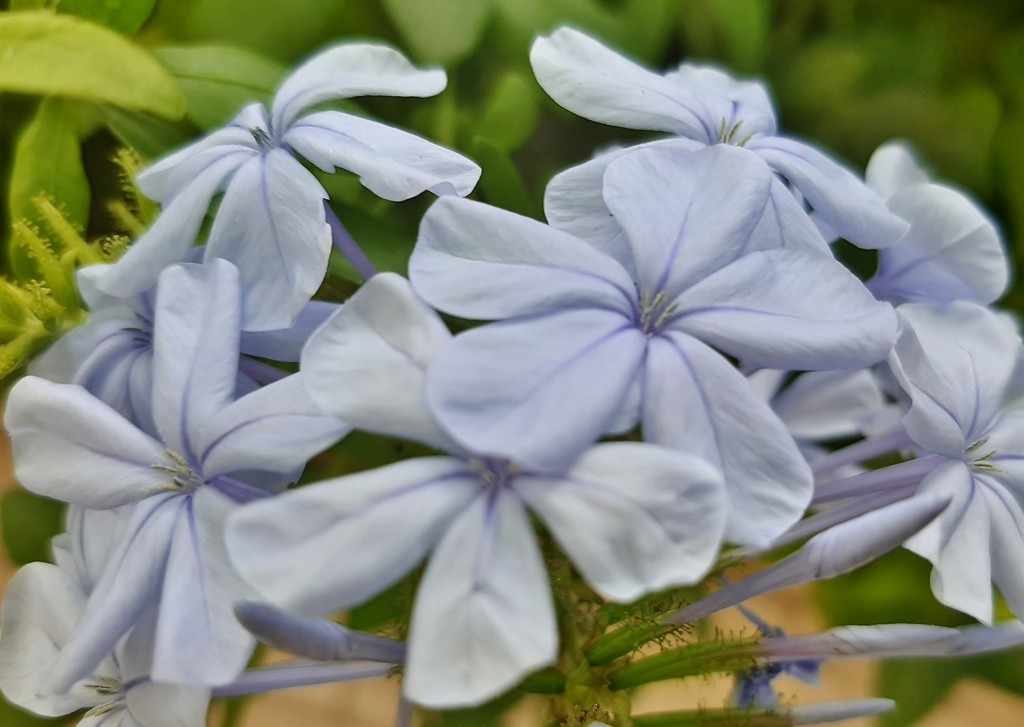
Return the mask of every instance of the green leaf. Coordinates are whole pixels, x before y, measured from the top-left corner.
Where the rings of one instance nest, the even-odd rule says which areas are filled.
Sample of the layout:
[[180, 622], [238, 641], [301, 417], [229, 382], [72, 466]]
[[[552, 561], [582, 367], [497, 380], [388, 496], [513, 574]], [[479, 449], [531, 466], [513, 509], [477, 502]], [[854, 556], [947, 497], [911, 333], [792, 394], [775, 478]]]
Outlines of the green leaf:
[[482, 37], [485, 25], [493, 7], [493, 0], [384, 0], [384, 7], [416, 57], [428, 63], [451, 64], [463, 58], [473, 50]]
[[57, 7], [58, 12], [77, 16], [98, 23], [128, 36], [134, 35], [142, 26], [152, 13], [156, 0], [58, 0]]
[[62, 503], [27, 492], [19, 490], [6, 494], [0, 501], [0, 526], [3, 532], [3, 540], [12, 561], [19, 565], [35, 561], [52, 561], [50, 542], [51, 538], [62, 532], [64, 507]]
[[189, 47], [166, 47], [155, 50], [155, 54], [176, 79], [187, 100], [187, 116], [202, 128], [208, 129], [226, 124], [245, 104], [256, 101], [268, 104], [287, 70], [284, 66], [254, 53], [229, 46], [193, 46]]
[[55, 95], [109, 103], [124, 108], [146, 111], [168, 118], [180, 118], [185, 112], [185, 99], [171, 75], [142, 48], [109, 29], [75, 17], [42, 11], [0, 14], [0, 90], [42, 95]]
[[146, 160], [153, 160], [188, 142], [190, 137], [177, 126], [157, 117], [122, 110], [112, 106], [100, 105], [98, 110], [111, 132], [127, 146], [133, 149]]
[[[47, 98], [41, 102], [34, 116], [23, 130], [16, 144], [10, 180], [8, 203], [11, 222], [26, 220], [35, 223], [39, 222], [38, 210], [32, 201], [40, 194], [52, 198], [68, 220], [80, 229], [84, 229], [88, 221], [90, 190], [81, 158], [81, 140], [93, 127], [79, 103], [61, 98]], [[22, 280], [35, 277], [35, 266], [22, 247], [11, 247], [11, 270]]]
[[475, 120], [477, 135], [499, 150], [508, 154], [519, 148], [533, 134], [539, 119], [539, 88], [533, 79], [512, 71], [505, 74], [497, 84], [478, 122]]
[[764, 59], [769, 28], [769, 10], [766, 0], [709, 0], [708, 8], [718, 22], [718, 29], [722, 36], [729, 60], [738, 71], [754, 71], [760, 68]]

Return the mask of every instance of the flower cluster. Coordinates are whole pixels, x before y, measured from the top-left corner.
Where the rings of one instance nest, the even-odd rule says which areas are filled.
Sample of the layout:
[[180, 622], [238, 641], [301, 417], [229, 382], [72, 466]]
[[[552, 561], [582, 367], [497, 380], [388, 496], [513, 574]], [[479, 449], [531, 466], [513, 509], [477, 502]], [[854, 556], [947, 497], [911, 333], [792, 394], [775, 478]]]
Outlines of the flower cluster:
[[[609, 151], [553, 177], [544, 196], [547, 224], [468, 199], [481, 169], [453, 151], [364, 118], [314, 105], [359, 95], [431, 96], [446, 85], [443, 71], [416, 69], [394, 50], [375, 44], [337, 45], [302, 65], [281, 86], [270, 109], [249, 105], [226, 127], [148, 168], [138, 183], [164, 210], [119, 262], [79, 272], [91, 319], [52, 348], [11, 392], [6, 415], [19, 481], [31, 491], [70, 503], [66, 533], [54, 543], [56, 563], [25, 566], [4, 596], [0, 687], [11, 701], [48, 716], [89, 708], [83, 724], [196, 727], [210, 698], [401, 672], [404, 699], [429, 710], [474, 706], [543, 677], [545, 692], [568, 696], [567, 679], [592, 672], [586, 720], [631, 725], [626, 689], [656, 679], [722, 670], [738, 675], [735, 699], [715, 724], [809, 724], [886, 710], [887, 700], [781, 705], [771, 681], [780, 673], [814, 678], [821, 659], [851, 656], [905, 657], [980, 653], [1024, 642], [1019, 622], [957, 630], [924, 625], [884, 625], [789, 637], [751, 614], [758, 634], [694, 671], [683, 647], [638, 659], [636, 647], [759, 594], [845, 573], [903, 544], [933, 563], [936, 598], [991, 625], [994, 582], [1014, 613], [1024, 617], [1024, 415], [1018, 404], [1024, 346], [1010, 318], [989, 308], [1007, 285], [1007, 264], [997, 230], [965, 194], [930, 180], [904, 144], [889, 144], [876, 151], [864, 179], [805, 142], [781, 136], [765, 86], [690, 63], [664, 75], [642, 68], [575, 30], [562, 29], [535, 42], [530, 59], [541, 87], [564, 108], [598, 122], [668, 135], [648, 143]], [[352, 171], [371, 192], [394, 202], [433, 191], [405, 277], [376, 271], [328, 204], [328, 194], [299, 157], [325, 172]], [[295, 488], [308, 461], [356, 429], [422, 444], [431, 454]], [[351, 630], [321, 618], [357, 607], [399, 582], [415, 583], [415, 601], [397, 639]], [[596, 619], [590, 632], [569, 637], [565, 624], [596, 604], [630, 604], [666, 591], [677, 595], [639, 625]], [[343, 305], [311, 299], [323, 282], [332, 243], [367, 280]], [[737, 582], [724, 582], [725, 566], [810, 538], [797, 552]], [[836, 257], [838, 239], [878, 253], [878, 272], [865, 283]], [[257, 638], [303, 657], [290, 665], [245, 671]], [[214, 196], [223, 195], [203, 245], [194, 246]], [[440, 314], [481, 322], [453, 335]], [[899, 463], [874, 470], [864, 464], [892, 453]]]

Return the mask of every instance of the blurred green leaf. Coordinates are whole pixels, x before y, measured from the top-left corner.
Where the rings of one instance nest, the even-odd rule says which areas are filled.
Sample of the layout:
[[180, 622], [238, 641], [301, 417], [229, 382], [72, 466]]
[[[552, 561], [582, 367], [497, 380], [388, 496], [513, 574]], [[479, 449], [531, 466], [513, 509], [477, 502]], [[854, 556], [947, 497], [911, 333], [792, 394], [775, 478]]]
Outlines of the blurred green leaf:
[[275, 90], [288, 71], [283, 65], [246, 50], [227, 46], [193, 46], [189, 47], [163, 47], [153, 52], [176, 79], [187, 100], [187, 116], [202, 128], [208, 129], [226, 124], [244, 105], [254, 101], [269, 104]]
[[171, 75], [143, 49], [109, 29], [78, 18], [41, 11], [0, 14], [0, 90], [43, 95], [53, 95], [105, 102], [124, 108], [148, 111], [167, 118], [180, 118], [185, 112], [185, 99]]
[[706, 0], [702, 2], [683, 4], [683, 29], [690, 45], [702, 55], [710, 55], [718, 46], [736, 71], [753, 72], [761, 68], [764, 58], [769, 30], [769, 10], [767, 0]]
[[[8, 199], [10, 219], [14, 221], [26, 220], [38, 224], [38, 211], [32, 200], [41, 194], [52, 198], [67, 220], [80, 229], [84, 229], [87, 223], [90, 201], [90, 189], [83, 165], [81, 151], [81, 140], [94, 126], [92, 121], [83, 117], [88, 115], [78, 102], [53, 97], [44, 99], [17, 141], [11, 173]], [[19, 279], [25, 280], [37, 277], [35, 266], [23, 247], [15, 247], [10, 250], [11, 269]]]
[[112, 106], [100, 105], [99, 111], [104, 121], [115, 136], [145, 159], [153, 160], [185, 144], [190, 138], [181, 128], [160, 118], [122, 110]]
[[0, 724], [4, 727], [52, 727], [67, 722], [67, 718], [45, 718], [34, 715], [24, 711], [9, 704], [0, 696]]
[[153, 12], [157, 0], [58, 0], [57, 5], [58, 12], [77, 16], [103, 25], [128, 36], [134, 35], [142, 26]]
[[522, 177], [509, 155], [485, 140], [477, 140], [473, 147], [473, 157], [481, 166], [483, 171], [479, 184], [479, 188], [488, 203], [507, 210], [530, 216], [539, 217], [539, 211], [533, 201]]
[[0, 528], [2, 528], [4, 543], [13, 562], [20, 565], [35, 561], [52, 561], [50, 540], [63, 530], [64, 505], [54, 500], [20, 490], [6, 494], [0, 501]]
[[539, 120], [540, 91], [535, 81], [513, 71], [506, 74], [497, 82], [480, 118], [474, 117], [469, 121], [477, 136], [507, 154], [516, 150], [533, 134]]
[[493, 8], [493, 0], [383, 0], [383, 4], [390, 17], [416, 57], [425, 62], [449, 65], [460, 60], [473, 50], [482, 37], [486, 22]]

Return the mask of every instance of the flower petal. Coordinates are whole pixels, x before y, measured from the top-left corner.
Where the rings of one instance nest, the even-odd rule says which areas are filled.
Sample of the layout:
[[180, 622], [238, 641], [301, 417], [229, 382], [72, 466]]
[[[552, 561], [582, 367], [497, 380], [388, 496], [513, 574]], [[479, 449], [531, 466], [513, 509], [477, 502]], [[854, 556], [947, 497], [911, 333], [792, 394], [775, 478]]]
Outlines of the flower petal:
[[261, 331], [242, 331], [240, 341], [240, 350], [242, 354], [286, 362], [298, 362], [303, 347], [311, 335], [329, 318], [342, 307], [338, 304], [312, 300], [302, 310], [293, 324], [289, 328]]
[[596, 306], [632, 315], [631, 303], [637, 297], [631, 277], [616, 261], [585, 242], [534, 220], [477, 202], [448, 197], [438, 200], [424, 215], [417, 244], [409, 263], [410, 277], [417, 292], [434, 306], [454, 315], [478, 319], [498, 319], [576, 305]]
[[879, 272], [868, 284], [876, 295], [891, 301], [946, 302], [962, 298], [986, 305], [1000, 297], [1006, 289], [1009, 276], [1007, 257], [997, 230], [980, 209], [968, 197], [953, 189], [935, 184], [919, 184], [895, 194], [889, 201], [889, 208], [911, 224], [908, 232], [892, 247], [880, 251]]
[[237, 509], [237, 505], [211, 487], [201, 487], [189, 498], [177, 517], [170, 539], [168, 559], [156, 631], [152, 675], [155, 680], [194, 685], [211, 686], [229, 683], [244, 669], [256, 640], [236, 620], [233, 611], [234, 603], [255, 597], [253, 589], [242, 580], [231, 565], [224, 543], [224, 528], [228, 515]]
[[300, 472], [309, 459], [338, 441], [351, 430], [351, 426], [323, 413], [318, 405], [311, 399], [303, 382], [304, 374], [297, 373], [266, 386], [243, 397], [211, 416], [198, 433], [195, 444], [195, 453], [201, 464], [203, 477], [208, 480], [217, 476], [250, 470], [285, 474]]
[[323, 410], [358, 428], [422, 442], [444, 451], [457, 452], [461, 449], [439, 426], [426, 401], [426, 368], [439, 349], [451, 339], [451, 335], [435, 312], [416, 296], [406, 280], [392, 273], [380, 273], [369, 280], [346, 303], [341, 311], [311, 337], [302, 354], [301, 373], [311, 399]]
[[646, 339], [632, 322], [608, 310], [578, 308], [537, 317], [492, 324], [462, 333], [438, 353], [427, 374], [428, 399], [441, 425], [475, 454], [507, 457], [545, 472], [563, 473], [586, 447], [615, 424], [643, 358]]
[[859, 368], [875, 364], [889, 353], [895, 340], [896, 322], [891, 305], [877, 302], [860, 281], [829, 255], [784, 249], [753, 252], [710, 275], [676, 298], [672, 305], [675, 312], [669, 326], [699, 338], [744, 361], [773, 368], [802, 370]]
[[428, 97], [440, 93], [446, 86], [445, 71], [438, 69], [421, 70], [416, 68], [399, 52], [382, 44], [370, 43], [345, 43], [331, 47], [308, 60], [286, 78], [276, 93], [272, 108], [273, 128], [282, 132], [303, 109], [325, 101], [367, 95]]
[[250, 149], [237, 148], [227, 152], [217, 149], [203, 152], [205, 165], [191, 177], [181, 193], [175, 196], [164, 209], [156, 221], [105, 274], [97, 283], [97, 287], [108, 294], [123, 298], [140, 294], [155, 286], [161, 271], [170, 265], [185, 260], [205, 218], [213, 196], [227, 185], [230, 190], [231, 183], [227, 180], [241, 167], [251, 160], [256, 152]]
[[931, 181], [928, 174], [922, 169], [911, 148], [906, 142], [894, 141], [882, 145], [874, 152], [868, 163], [865, 173], [865, 179], [868, 186], [882, 197], [887, 200], [906, 187]]
[[862, 433], [862, 425], [880, 412], [887, 403], [880, 386], [870, 370], [851, 371], [827, 371], [804, 373], [772, 401], [772, 407], [795, 438], [813, 441], [833, 438], [854, 436]]
[[930, 452], [959, 457], [965, 448], [983, 437], [999, 410], [1021, 351], [1021, 342], [1012, 324], [987, 309], [961, 300], [944, 306], [928, 306], [921, 304], [905, 304], [899, 307], [900, 333], [890, 361], [891, 368], [911, 398], [911, 406], [903, 418], [903, 424], [913, 441]]
[[80, 683], [75, 685], [68, 694], [53, 696], [40, 695], [41, 687], [45, 681], [52, 663], [77, 622], [85, 603], [85, 595], [71, 577], [56, 566], [46, 563], [35, 562], [21, 567], [8, 585], [4, 593], [2, 610], [3, 630], [0, 636], [0, 690], [10, 702], [43, 716], [56, 716], [94, 705], [100, 696]]
[[289, 327], [306, 305], [323, 280], [331, 247], [330, 230], [326, 223], [323, 202], [327, 194], [313, 175], [283, 149], [275, 148], [248, 162], [237, 171], [223, 199], [210, 233], [205, 259], [224, 258], [238, 266], [242, 282], [244, 319], [243, 326], [248, 330], [269, 330]]
[[226, 533], [227, 547], [238, 572], [268, 600], [284, 608], [314, 615], [326, 615], [361, 603], [393, 583], [416, 565], [441, 537], [451, 521], [479, 491], [481, 481], [463, 460], [445, 457], [415, 459], [310, 486], [246, 506], [231, 517]]
[[506, 690], [532, 671], [554, 662], [557, 652], [557, 632], [547, 575], [526, 511], [516, 494], [505, 489], [490, 496], [481, 495], [453, 522], [434, 553], [419, 588], [413, 614], [404, 687], [405, 695], [414, 702], [434, 708], [476, 706]]
[[887, 209], [884, 200], [849, 170], [808, 144], [778, 136], [754, 138], [747, 147], [763, 157], [773, 169], [787, 179], [806, 199], [815, 211], [836, 233], [858, 246], [868, 248], [884, 248], [894, 243], [907, 231], [907, 224]]
[[[709, 144], [717, 141], [719, 120], [728, 116], [722, 112], [731, 105], [724, 99], [698, 96], [673, 81], [638, 65], [576, 30], [563, 27], [546, 37], [537, 38], [530, 50], [530, 59], [537, 81], [559, 105], [585, 118], [618, 127], [672, 132]], [[720, 102], [709, 108], [706, 103]]]
[[704, 144], [686, 138], [671, 138], [600, 153], [588, 161], [557, 173], [548, 183], [544, 197], [544, 213], [550, 225], [586, 241], [602, 252], [616, 259], [631, 275], [635, 275], [631, 250], [624, 232], [606, 205], [603, 194], [604, 175], [609, 164], [623, 155], [646, 148], [671, 148], [694, 151], [704, 148]]
[[698, 341], [678, 332], [652, 338], [645, 363], [645, 390], [643, 426], [645, 440], [701, 457], [720, 469], [725, 478], [729, 518], [725, 538], [737, 543], [751, 544], [767, 543], [801, 518], [812, 494], [812, 474], [784, 425], [745, 380], [722, 356]]
[[[676, 70], [665, 74], [665, 78], [702, 97], [713, 96], [729, 102], [728, 114], [724, 115], [728, 125], [739, 124], [732, 136], [738, 141], [752, 132], [771, 135], [776, 132], [775, 112], [767, 89], [762, 82], [737, 80], [724, 71], [714, 66], [684, 63]], [[727, 111], [724, 106], [720, 112]]]
[[153, 410], [156, 423], [164, 442], [178, 454], [194, 459], [198, 452], [197, 434], [213, 415], [234, 399], [238, 371], [239, 319], [240, 294], [238, 271], [227, 261], [213, 260], [203, 265], [183, 264], [169, 268], [161, 274], [157, 296], [153, 348]]
[[28, 376], [20, 380], [11, 390], [5, 414], [5, 425], [12, 439], [16, 474], [23, 486], [39, 494], [93, 508], [108, 508], [139, 500], [166, 488], [170, 479], [167, 474], [154, 470], [152, 465], [169, 463], [163, 446], [128, 422], [122, 416], [78, 386], [52, 383], [36, 377]]
[[702, 459], [648, 444], [622, 442], [599, 445], [588, 450], [562, 479], [521, 475], [514, 480], [514, 487], [538, 515], [587, 580], [603, 597], [620, 602], [631, 602], [653, 590], [695, 583], [705, 575], [717, 556], [726, 523], [725, 489], [719, 473]]
[[56, 693], [65, 691], [78, 680], [88, 675], [103, 658], [112, 653], [119, 639], [133, 628], [143, 613], [159, 599], [173, 530], [187, 499], [175, 494], [148, 498], [136, 506], [117, 550], [111, 558], [89, 599], [81, 618], [51, 669], [46, 687]]
[[480, 167], [462, 155], [408, 132], [374, 121], [335, 111], [326, 111], [304, 117], [291, 126], [284, 137], [284, 142], [327, 173], [339, 168], [358, 174], [363, 185], [378, 196], [391, 201], [403, 201], [426, 191], [439, 195], [454, 194], [463, 196], [472, 191], [482, 173]]
[[665, 147], [640, 149], [613, 160], [605, 173], [603, 196], [617, 223], [625, 230], [633, 254], [638, 285], [653, 294], [664, 291], [671, 299], [694, 281], [700, 280], [741, 256], [767, 205], [773, 177], [769, 169], [758, 156], [740, 148], [717, 144], [695, 152]]

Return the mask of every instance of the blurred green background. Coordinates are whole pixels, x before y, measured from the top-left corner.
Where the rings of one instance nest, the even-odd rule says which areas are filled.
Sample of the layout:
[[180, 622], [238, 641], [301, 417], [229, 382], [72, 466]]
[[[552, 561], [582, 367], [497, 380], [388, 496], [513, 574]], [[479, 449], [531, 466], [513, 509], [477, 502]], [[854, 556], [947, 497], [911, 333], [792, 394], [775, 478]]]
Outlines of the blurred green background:
[[[877, 145], [894, 138], [908, 139], [937, 176], [967, 191], [991, 212], [1013, 254], [1024, 247], [1024, 2], [913, 0], [464, 0], [9, 0], [1, 3], [0, 33], [0, 223], [4, 242], [4, 280], [0, 280], [0, 374], [17, 373], [29, 355], [82, 317], [69, 282], [75, 265], [112, 255], [153, 212], [127, 191], [114, 155], [125, 144], [149, 161], [227, 121], [246, 100], [269, 100], [277, 83], [297, 62], [330, 43], [353, 38], [386, 40], [420, 63], [441, 65], [450, 73], [448, 90], [434, 99], [357, 99], [342, 105], [426, 136], [475, 158], [485, 170], [475, 198], [539, 218], [544, 184], [556, 171], [587, 159], [596, 147], [647, 137], [581, 120], [557, 107], [536, 85], [527, 60], [531, 39], [564, 23], [579, 27], [655, 69], [687, 60], [713, 61], [741, 76], [763, 77], [774, 91], [783, 132], [818, 143], [860, 171]], [[819, 590], [820, 601], [831, 623], [918, 622], [961, 624], [966, 618], [936, 605], [928, 589], [928, 568], [903, 552]], [[900, 700], [901, 709], [888, 725], [911, 725], [966, 674], [1024, 695], [1024, 656], [1014, 653], [963, 662], [890, 664], [883, 668], [877, 693]], [[402, 271], [428, 197], [396, 205], [375, 198], [344, 173], [322, 177], [343, 219], [379, 267]], [[15, 563], [47, 557], [47, 540], [59, 527], [59, 508], [25, 493], [7, 494], [0, 509], [7, 549]], [[0, 726], [13, 727], [42, 723], [0, 703]], [[347, 292], [347, 270], [333, 266], [326, 294]], [[1003, 304], [1024, 312], [1024, 296], [1016, 287]], [[35, 201], [42, 192], [61, 213], [56, 217]], [[55, 10], [62, 18], [22, 13]]]

